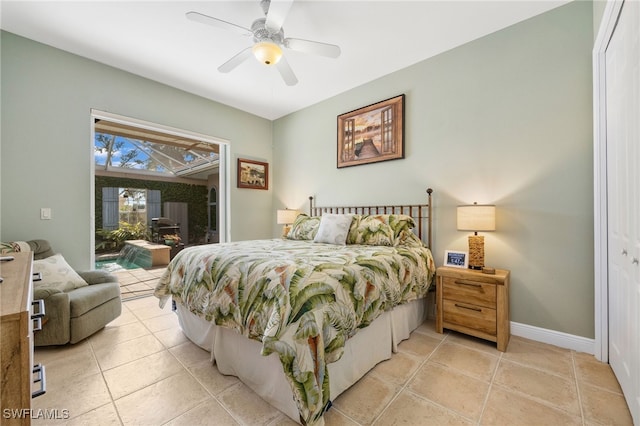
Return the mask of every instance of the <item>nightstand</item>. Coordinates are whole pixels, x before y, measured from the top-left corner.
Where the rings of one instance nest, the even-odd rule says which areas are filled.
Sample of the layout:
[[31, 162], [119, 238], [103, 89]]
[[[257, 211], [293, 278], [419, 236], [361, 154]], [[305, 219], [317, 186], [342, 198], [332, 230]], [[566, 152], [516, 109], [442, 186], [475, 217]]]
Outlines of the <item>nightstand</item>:
[[488, 340], [497, 343], [497, 349], [504, 352], [507, 347], [510, 336], [509, 291], [509, 271], [497, 269], [494, 274], [486, 274], [478, 271], [449, 267], [438, 267], [437, 271], [436, 286], [436, 331], [442, 334], [444, 328], [460, 332]]

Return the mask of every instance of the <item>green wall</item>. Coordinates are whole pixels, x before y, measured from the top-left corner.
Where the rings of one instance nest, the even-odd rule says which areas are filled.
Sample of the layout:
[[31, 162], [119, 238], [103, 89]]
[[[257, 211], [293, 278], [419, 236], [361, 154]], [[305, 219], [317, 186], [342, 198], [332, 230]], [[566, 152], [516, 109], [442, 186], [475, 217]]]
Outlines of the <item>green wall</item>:
[[[1, 32], [1, 77], [0, 240], [5, 241], [45, 238], [76, 268], [89, 269], [95, 217], [91, 206], [93, 179], [91, 166], [93, 162], [93, 143], [91, 139], [91, 108], [212, 136], [230, 141], [230, 163], [231, 238], [235, 240], [270, 237], [272, 224], [272, 192], [235, 188], [236, 157], [272, 162], [272, 122], [244, 112], [60, 50], [5, 32]], [[53, 220], [40, 220], [40, 207], [52, 208]]]
[[[307, 209], [308, 195], [316, 195], [320, 205], [423, 202], [427, 186], [434, 187], [434, 254], [439, 265], [445, 249], [467, 249], [467, 233], [455, 231], [455, 206], [473, 201], [497, 204], [497, 231], [486, 235], [486, 264], [512, 270], [511, 321], [591, 338], [594, 334], [592, 111], [591, 52], [596, 18], [603, 13], [590, 2], [572, 2], [567, 5], [472, 42], [272, 122], [145, 79], [5, 32], [2, 33], [0, 175], [0, 240], [46, 238], [77, 267], [89, 267], [90, 240], [95, 218], [90, 208], [92, 147], [90, 137], [90, 108], [106, 111], [231, 140], [231, 238], [236, 240], [277, 236], [282, 230], [275, 222], [275, 209], [285, 207]], [[336, 170], [336, 115], [400, 94], [406, 94], [405, 159]], [[235, 164], [238, 156], [271, 163], [269, 192], [235, 188]], [[39, 207], [52, 207], [53, 221], [40, 221]]]
[[[574, 2], [424, 61], [277, 120], [274, 124], [274, 209], [285, 207], [307, 209], [308, 195], [317, 196], [318, 205], [344, 205], [422, 202], [428, 185], [434, 188], [435, 259], [442, 265], [444, 249], [466, 250], [468, 233], [456, 231], [455, 206], [475, 202], [497, 205], [497, 231], [485, 234], [486, 265], [512, 270], [511, 321], [590, 338], [594, 336], [592, 107], [591, 49], [593, 41], [592, 3]], [[340, 169], [336, 168], [336, 115], [400, 94], [406, 94], [405, 131], [406, 159]], [[274, 236], [281, 230], [274, 225]]]

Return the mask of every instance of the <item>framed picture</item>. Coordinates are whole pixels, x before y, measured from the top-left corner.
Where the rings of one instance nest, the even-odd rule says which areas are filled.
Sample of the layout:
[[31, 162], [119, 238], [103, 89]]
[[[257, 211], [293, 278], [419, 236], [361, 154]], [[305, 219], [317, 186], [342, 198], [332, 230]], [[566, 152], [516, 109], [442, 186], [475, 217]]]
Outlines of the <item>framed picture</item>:
[[444, 262], [444, 266], [454, 267], [461, 268], [468, 268], [468, 252], [461, 251], [445, 250]]
[[404, 158], [404, 104], [405, 94], [392, 98], [337, 116], [337, 164], [338, 168]]
[[237, 163], [237, 188], [246, 188], [268, 190], [268, 163], [238, 158]]

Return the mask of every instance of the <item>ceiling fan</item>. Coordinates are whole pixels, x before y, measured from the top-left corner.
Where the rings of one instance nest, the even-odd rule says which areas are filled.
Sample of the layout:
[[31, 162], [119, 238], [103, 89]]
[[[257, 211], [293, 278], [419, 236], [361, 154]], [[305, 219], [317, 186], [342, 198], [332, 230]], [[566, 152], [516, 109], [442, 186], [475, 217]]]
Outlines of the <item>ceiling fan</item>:
[[247, 59], [253, 54], [259, 61], [268, 66], [275, 65], [286, 84], [292, 86], [299, 82], [283, 53], [283, 47], [291, 50], [333, 58], [339, 57], [341, 51], [339, 46], [315, 41], [293, 38], [285, 38], [282, 26], [286, 16], [294, 0], [260, 0], [260, 4], [266, 17], [254, 20], [250, 29], [216, 18], [193, 11], [186, 13], [188, 19], [222, 29], [232, 31], [244, 36], [253, 36], [254, 44], [240, 52], [218, 67], [219, 71], [225, 73], [230, 72]]

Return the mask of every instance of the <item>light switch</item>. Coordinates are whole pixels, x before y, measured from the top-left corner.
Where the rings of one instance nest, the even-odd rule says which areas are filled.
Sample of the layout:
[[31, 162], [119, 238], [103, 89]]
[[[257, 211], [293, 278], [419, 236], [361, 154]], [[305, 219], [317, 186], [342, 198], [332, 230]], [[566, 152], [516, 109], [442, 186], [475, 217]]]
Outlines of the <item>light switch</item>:
[[41, 220], [49, 220], [52, 218], [51, 209], [52, 208], [41, 208]]

